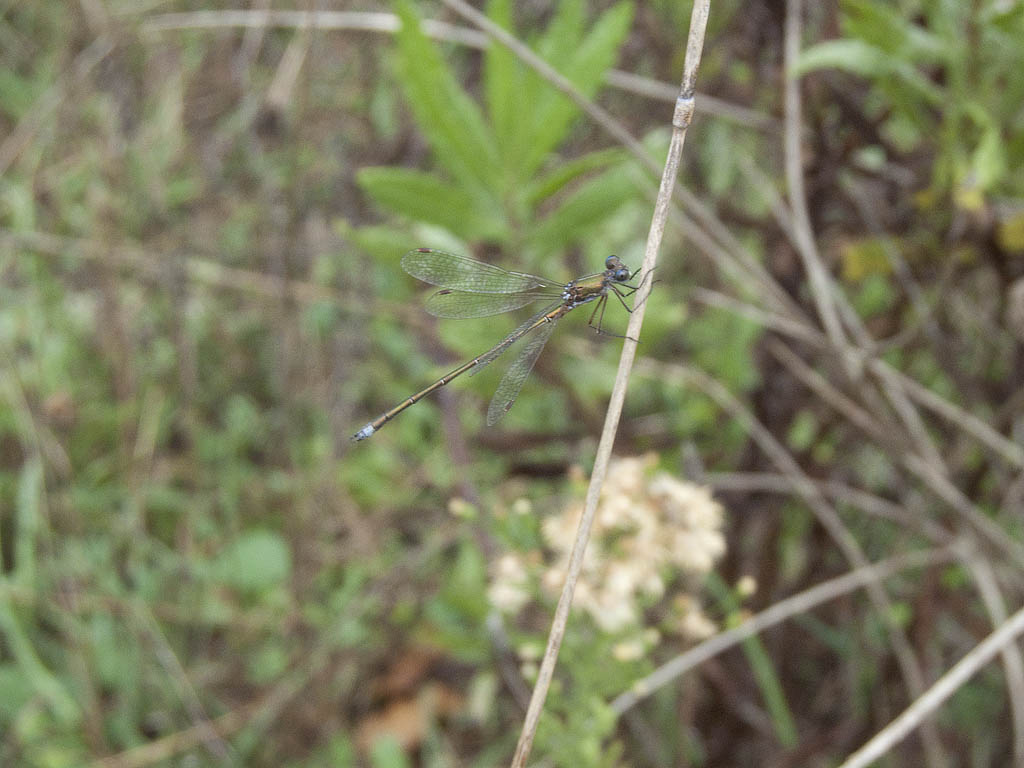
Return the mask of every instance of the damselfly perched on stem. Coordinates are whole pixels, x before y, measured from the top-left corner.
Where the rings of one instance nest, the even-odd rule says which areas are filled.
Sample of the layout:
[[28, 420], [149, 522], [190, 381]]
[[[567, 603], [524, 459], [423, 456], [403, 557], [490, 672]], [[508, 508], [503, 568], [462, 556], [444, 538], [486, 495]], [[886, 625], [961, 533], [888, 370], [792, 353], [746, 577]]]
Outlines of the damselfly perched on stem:
[[433, 315], [444, 318], [471, 318], [488, 316], [513, 310], [542, 299], [555, 300], [521, 325], [488, 351], [450, 372], [367, 424], [351, 437], [357, 441], [368, 438], [399, 413], [467, 371], [474, 374], [493, 361], [518, 340], [533, 334], [504, 375], [489, 405], [486, 424], [491, 427], [510, 409], [558, 320], [578, 306], [597, 301], [587, 323], [601, 334], [605, 308], [610, 294], [614, 294], [628, 311], [632, 311], [623, 299], [640, 288], [629, 284], [636, 272], [631, 273], [615, 255], [606, 258], [604, 271], [579, 277], [565, 284], [528, 274], [509, 271], [484, 262], [428, 248], [419, 248], [406, 253], [401, 262], [406, 272], [423, 281], [442, 288], [427, 299], [426, 308]]

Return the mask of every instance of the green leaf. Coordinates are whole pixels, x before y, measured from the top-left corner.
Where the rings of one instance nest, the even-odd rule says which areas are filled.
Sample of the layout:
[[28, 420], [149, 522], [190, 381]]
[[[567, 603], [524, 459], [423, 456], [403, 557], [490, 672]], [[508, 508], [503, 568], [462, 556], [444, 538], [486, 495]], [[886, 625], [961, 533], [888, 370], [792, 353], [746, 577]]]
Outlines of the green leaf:
[[42, 463], [36, 459], [29, 459], [22, 468], [19, 484], [16, 509], [14, 547], [14, 569], [11, 575], [12, 582], [27, 587], [34, 587], [36, 568], [36, 554], [37, 538], [42, 517], [41, 510], [43, 487], [43, 472]]
[[[520, 158], [524, 148], [523, 116], [529, 113], [525, 87], [526, 74], [522, 66], [505, 46], [492, 41], [484, 57], [484, 84], [492, 130], [509, 178], [516, 169], [521, 167]], [[512, 18], [509, 0], [490, 0], [488, 14], [492, 21], [507, 30], [512, 31]]]
[[0, 595], [0, 638], [9, 657], [13, 658], [18, 667], [39, 698], [47, 704], [57, 719], [64, 725], [73, 725], [81, 720], [81, 711], [73, 696], [56, 675], [50, 672], [37, 653], [37, 649], [14, 610], [12, 601], [4, 595]]
[[396, 7], [403, 26], [396, 34], [396, 75], [417, 122], [443, 166], [465, 186], [476, 189], [492, 188], [499, 165], [494, 139], [484, 122], [478, 106], [461, 88], [431, 41], [422, 33], [420, 19], [409, 0], [398, 0]]
[[431, 174], [405, 168], [372, 167], [362, 169], [358, 175], [358, 183], [380, 205], [407, 217], [443, 227], [463, 239], [501, 240], [506, 235], [506, 225], [497, 204], [487, 205], [492, 200], [482, 193], [474, 195], [463, 188], [443, 181]]
[[922, 26], [911, 22], [892, 6], [872, 0], [844, 0], [843, 5], [844, 16], [843, 23], [844, 37], [862, 40], [904, 60], [922, 63], [942, 63], [950, 57], [950, 46], [940, 37]]
[[265, 530], [246, 531], [220, 554], [215, 563], [215, 571], [221, 582], [246, 592], [260, 592], [282, 583], [289, 578], [291, 571], [291, 553], [285, 540], [276, 532]]
[[630, 175], [629, 166], [622, 166], [611, 170], [586, 183], [568, 197], [561, 206], [539, 223], [530, 235], [530, 242], [543, 249], [554, 250], [563, 247], [583, 237], [590, 229], [603, 221], [618, 209], [622, 204], [636, 195], [636, 190]]
[[584, 21], [584, 6], [582, 0], [563, 0], [556, 5], [555, 14], [536, 46], [538, 54], [556, 69], [562, 70], [571, 57], [571, 53], [579, 44], [583, 37]]
[[373, 768], [409, 768], [410, 763], [396, 737], [388, 732], [375, 739], [370, 749], [370, 761]]
[[816, 70], [833, 68], [864, 76], [878, 76], [888, 71], [889, 65], [885, 62], [889, 55], [880, 48], [858, 39], [841, 39], [826, 41], [806, 48], [801, 52], [791, 75], [798, 77]]
[[554, 170], [532, 181], [527, 187], [524, 195], [528, 203], [532, 206], [556, 194], [565, 186], [579, 177], [625, 159], [626, 155], [623, 150], [615, 148], [591, 152], [575, 159], [561, 164]]
[[[340, 221], [336, 223], [336, 229], [343, 238], [350, 239], [371, 258], [374, 263], [383, 263], [399, 272], [399, 261], [401, 257], [411, 246], [408, 234], [401, 232], [390, 226], [368, 226], [353, 228]], [[349, 266], [347, 261], [343, 266]]]
[[980, 190], [987, 191], [993, 188], [1006, 174], [1008, 170], [1006, 153], [1002, 136], [999, 126], [995, 121], [990, 121], [983, 132], [978, 145], [972, 154], [970, 166], [976, 185]]
[[[633, 6], [628, 2], [620, 2], [602, 15], [579, 45], [565, 44], [558, 49], [571, 54], [563, 63], [552, 57], [547, 59], [588, 98], [593, 97], [603, 80], [605, 72], [615, 63], [619, 47], [625, 40], [632, 22]], [[533, 119], [528, 153], [525, 160], [524, 172], [532, 175], [552, 149], [566, 138], [572, 122], [578, 113], [578, 107], [565, 96], [549, 86], [543, 89], [531, 103]]]
[[898, 78], [918, 96], [933, 105], [940, 106], [944, 97], [943, 90], [927, 79], [906, 61], [898, 59], [882, 49], [861, 40], [842, 39], [828, 41], [811, 46], [802, 52], [790, 75], [798, 77], [816, 70], [833, 68], [866, 77], [887, 79]]
[[43, 82], [30, 80], [15, 73], [11, 67], [0, 67], [0, 111], [13, 122], [19, 121], [36, 101], [45, 86]]

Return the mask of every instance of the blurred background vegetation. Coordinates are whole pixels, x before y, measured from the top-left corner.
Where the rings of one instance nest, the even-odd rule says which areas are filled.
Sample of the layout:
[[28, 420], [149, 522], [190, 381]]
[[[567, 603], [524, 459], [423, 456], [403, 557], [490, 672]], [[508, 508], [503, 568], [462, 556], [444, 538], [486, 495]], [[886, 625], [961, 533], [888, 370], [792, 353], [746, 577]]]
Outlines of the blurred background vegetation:
[[[639, 265], [658, 180], [556, 90], [439, 3], [297, 3], [314, 23], [257, 14], [285, 4], [107, 0], [8, 0], [0, 13], [0, 765], [494, 766], [509, 759], [555, 598], [566, 535], [578, 513], [620, 348], [572, 316], [561, 324], [511, 413], [489, 430], [482, 417], [502, 365], [430, 396], [364, 444], [349, 444], [352, 431], [514, 328], [517, 318], [437, 322], [419, 307], [424, 290], [398, 266], [410, 247], [433, 246], [561, 280], [598, 269], [609, 253]], [[1024, 447], [1024, 5], [1010, 0], [850, 0], [809, 4], [795, 62], [803, 103], [795, 117], [809, 229], [786, 194], [784, 1], [715, 0], [681, 178], [690, 195], [670, 217], [595, 542], [533, 755], [548, 766], [834, 765], [887, 723], [1022, 602]], [[685, 0], [488, 2], [479, 6], [619, 119], [659, 164], [663, 160], [691, 5]], [[963, 686], [928, 727], [895, 749], [888, 765], [1002, 766], [1024, 758], [1024, 681], [1012, 655]], [[615, 705], [636, 681], [705, 636], [865, 562], [956, 544], [958, 559], [900, 572], [873, 598], [853, 591], [706, 662], [627, 710]], [[802, 259], [814, 251], [828, 271], [827, 297], [808, 279]], [[839, 308], [840, 338], [824, 335], [817, 313], [822, 300]], [[610, 304], [605, 327], [622, 333], [626, 314]]]

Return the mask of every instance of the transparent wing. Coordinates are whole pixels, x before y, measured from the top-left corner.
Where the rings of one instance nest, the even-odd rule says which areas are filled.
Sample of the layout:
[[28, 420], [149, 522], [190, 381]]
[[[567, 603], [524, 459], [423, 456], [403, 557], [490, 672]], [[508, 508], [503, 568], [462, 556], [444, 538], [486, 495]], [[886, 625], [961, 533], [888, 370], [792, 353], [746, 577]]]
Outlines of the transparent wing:
[[444, 289], [433, 294], [425, 301], [425, 308], [432, 315], [444, 318], [470, 318], [483, 317], [511, 311], [543, 298], [558, 298], [560, 294], [544, 289], [536, 289], [519, 293], [502, 294], [484, 293], [474, 293], [448, 289]]
[[508, 271], [494, 265], [465, 257], [437, 250], [424, 248], [410, 251], [403, 256], [401, 263], [406, 272], [420, 280], [444, 288], [479, 293], [515, 293], [543, 287], [561, 286], [557, 283], [533, 275]]
[[510, 410], [524, 383], [556, 325], [556, 319], [540, 326], [510, 366], [504, 375], [489, 405], [486, 422], [488, 426], [492, 426]]
[[[513, 331], [500, 342], [478, 358], [477, 365], [469, 371], [470, 376], [476, 375], [487, 365], [492, 362], [514, 343], [532, 330], [541, 320], [545, 316], [558, 306], [560, 302], [546, 307], [526, 321]], [[550, 326], [550, 323], [544, 323], [545, 326]]]

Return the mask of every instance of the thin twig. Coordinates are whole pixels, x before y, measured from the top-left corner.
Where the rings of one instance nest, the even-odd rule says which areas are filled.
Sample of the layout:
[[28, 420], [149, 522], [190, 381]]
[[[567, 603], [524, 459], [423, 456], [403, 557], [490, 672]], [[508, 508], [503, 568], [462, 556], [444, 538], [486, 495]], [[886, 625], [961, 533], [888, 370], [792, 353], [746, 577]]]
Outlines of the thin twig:
[[[702, 371], [686, 366], [658, 363], [645, 359], [642, 363], [644, 370], [664, 378], [671, 376], [685, 380], [697, 386], [744, 428], [755, 442], [792, 483], [794, 492], [802, 498], [839, 548], [846, 560], [857, 569], [870, 564], [856, 539], [833, 508], [787, 450], [769, 430], [722, 384]], [[891, 602], [882, 586], [876, 582], [868, 585], [868, 595], [888, 630], [895, 656], [911, 700], [920, 696], [924, 689], [924, 677], [909, 641], [896, 619]], [[926, 745], [934, 739], [930, 736], [924, 735]], [[926, 746], [932, 756], [931, 748]]]
[[[236, 28], [255, 30], [270, 28], [313, 28], [321, 30], [360, 31], [394, 34], [401, 26], [397, 15], [383, 12], [329, 11], [211, 10], [204, 11], [166, 13], [147, 17], [140, 26], [143, 33], [156, 34], [172, 31]], [[694, 93], [697, 112], [763, 131], [781, 132], [781, 122], [768, 114], [703, 93]], [[678, 86], [620, 70], [612, 69], [605, 74], [605, 83], [611, 87], [659, 101], [674, 103], [678, 94]], [[476, 30], [426, 18], [422, 24], [423, 33], [436, 40], [454, 43], [479, 50], [486, 49], [490, 44], [490, 37]]]
[[974, 674], [991, 661], [994, 656], [1024, 632], [1024, 607], [1015, 613], [1012, 617], [973, 649], [899, 716], [841, 764], [838, 768], [866, 768], [888, 752], [915, 728], [920, 725], [944, 702], [960, 689]]
[[[1017, 643], [1005, 645], [1001, 653], [1006, 678], [1007, 692], [1010, 703], [1014, 730], [1013, 746], [1015, 759], [1014, 764], [1018, 766], [1024, 766], [1024, 663]], [[986, 558], [976, 556], [966, 558], [966, 563], [978, 587], [979, 593], [994, 626], [998, 627], [1007, 621], [1008, 615], [1005, 600], [1001, 592], [992, 566]]]
[[796, 61], [799, 55], [800, 44], [802, 0], [787, 0], [785, 31], [785, 127], [784, 136], [786, 177], [798, 253], [803, 261], [817, 308], [829, 339], [837, 349], [845, 349], [846, 341], [832, 295], [833, 287], [816, 247], [806, 202], [806, 194], [803, 179], [802, 155], [800, 150], [802, 125], [800, 82], [795, 73]]
[[45, 122], [62, 101], [66, 90], [81, 80], [113, 50], [115, 44], [106, 37], [102, 36], [95, 39], [91, 45], [79, 54], [68, 72], [61, 75], [57, 82], [44, 91], [0, 145], [0, 176], [1, 178], [29, 144], [36, 132]]
[[[892, 376], [912, 399], [925, 408], [942, 417], [1017, 468], [1024, 469], [1024, 447], [1001, 434], [984, 421], [945, 399], [904, 373], [895, 369], [884, 360], [871, 356], [861, 350], [864, 356], [863, 365], [879, 375]], [[696, 289], [691, 295], [702, 302], [734, 311], [783, 334], [811, 344], [817, 348], [835, 354], [836, 352], [819, 330], [792, 317], [763, 310], [731, 297], [705, 289]]]
[[783, 600], [736, 626], [704, 641], [666, 663], [633, 685], [630, 690], [616, 697], [609, 707], [620, 715], [660, 688], [720, 653], [792, 617], [805, 614], [819, 605], [908, 569], [924, 567], [950, 561], [954, 556], [952, 548], [942, 548], [907, 553], [873, 564], [860, 567], [842, 576], [822, 583]]
[[[818, 486], [826, 493], [867, 513], [897, 522], [906, 527], [917, 528], [936, 544], [950, 546], [954, 544], [954, 538], [934, 521], [921, 515], [911, 516], [900, 505], [866, 492], [835, 481], [818, 482]], [[987, 559], [975, 555], [965, 540], [959, 539], [956, 548], [959, 557], [971, 574], [993, 625], [998, 626], [1006, 621], [1007, 613], [1004, 600], [991, 565]], [[1014, 725], [1014, 753], [1017, 765], [1024, 765], [1024, 662], [1016, 645], [1008, 645], [1002, 652]], [[760, 472], [756, 473], [716, 473], [705, 477], [704, 481], [717, 490], [738, 491], [764, 491], [787, 494], [792, 490], [789, 480], [781, 475]]]
[[[915, 530], [937, 545], [948, 545], [954, 540], [953, 534], [927, 516], [911, 514], [903, 505], [838, 481], [815, 481], [820, 491], [840, 503], [854, 507], [867, 514], [897, 523], [905, 528]], [[755, 491], [782, 494], [792, 494], [792, 480], [781, 473], [761, 472], [715, 472], [705, 476], [702, 480], [717, 491], [748, 493]]]
[[[554, 615], [547, 645], [512, 763], [513, 768], [522, 768], [530, 752], [567, 624], [573, 594], [582, 564], [583, 556], [605, 477], [631, 371], [652, 281], [641, 280], [629, 325], [597, 452], [583, 511], [561, 595]], [[673, 131], [641, 267], [641, 275], [649, 275], [654, 270], [675, 185], [687, 128], [692, 120], [696, 74], [702, 52], [710, 0], [699, 0], [694, 3], [680, 93], [673, 117]], [[642, 146], [606, 111], [582, 97], [571, 83], [511, 35], [461, 0], [445, 0], [446, 5], [485, 31], [571, 98], [607, 131], [641, 158], [650, 159]]]
[[[189, 279], [199, 283], [276, 298], [285, 296], [291, 300], [304, 303], [327, 302], [338, 302], [339, 294], [326, 287], [300, 280], [285, 280], [257, 271], [225, 266], [212, 259], [158, 252], [143, 248], [123, 245], [111, 246], [93, 240], [67, 237], [43, 232], [17, 232], [0, 229], [0, 247], [6, 247], [10, 244], [51, 256], [65, 257], [72, 254], [86, 259], [102, 261], [128, 267], [142, 275], [160, 280], [165, 276], [168, 262], [173, 259], [180, 259], [182, 269]], [[346, 306], [346, 311], [361, 311], [351, 306]]]
[[932, 492], [954, 509], [980, 534], [994, 547], [1024, 568], [1024, 547], [1013, 538], [969, 499], [938, 470], [934, 464], [910, 452], [892, 448], [892, 442], [884, 426], [838, 390], [781, 342], [772, 338], [769, 342], [769, 350], [813, 392], [827, 404], [841, 413], [851, 423], [868, 434], [879, 444], [890, 447], [890, 452], [905, 467], [923, 481]]
[[[923, 421], [897, 380], [883, 370], [872, 370], [872, 374], [881, 382], [882, 389], [923, 456], [941, 469], [943, 474], [949, 474], [944, 463], [924, 425]], [[805, 247], [797, 214], [789, 209], [770, 181], [751, 160], [744, 158], [740, 164], [743, 173], [759, 190], [768, 202], [776, 222], [799, 252]], [[859, 362], [877, 347], [860, 318], [841, 292], [830, 293], [860, 348], [851, 354], [851, 350], [846, 350], [842, 357], [848, 375], [860, 370]], [[862, 398], [873, 405], [877, 413], [885, 408], [878, 400], [877, 395], [867, 386], [867, 382], [862, 382], [861, 391]], [[820, 262], [815, 247], [809, 257], [816, 262]], [[854, 380], [863, 378], [850, 376]]]

